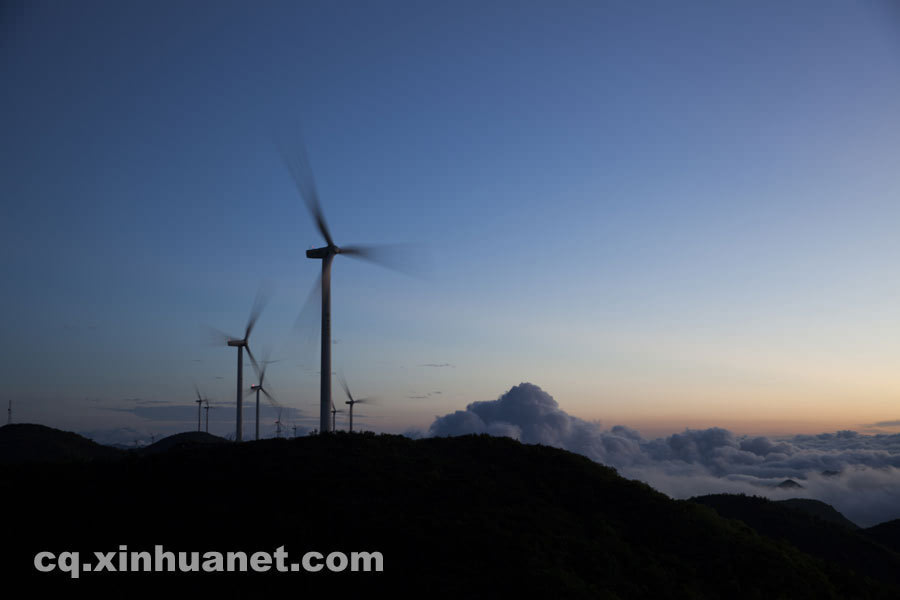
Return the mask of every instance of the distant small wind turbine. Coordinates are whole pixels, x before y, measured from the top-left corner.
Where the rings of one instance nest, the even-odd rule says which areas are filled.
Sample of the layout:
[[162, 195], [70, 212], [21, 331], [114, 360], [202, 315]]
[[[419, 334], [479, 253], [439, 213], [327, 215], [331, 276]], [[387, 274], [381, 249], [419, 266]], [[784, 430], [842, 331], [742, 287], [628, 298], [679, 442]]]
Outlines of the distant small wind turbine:
[[259, 434], [260, 396], [261, 391], [274, 407], [278, 407], [280, 416], [280, 406], [271, 393], [263, 387], [266, 369], [269, 364], [275, 361], [263, 360], [263, 366], [258, 372], [258, 377], [259, 383], [251, 386], [248, 394], [255, 392], [256, 398], [256, 410], [255, 433], [255, 439], [259, 441]]
[[278, 417], [275, 422], [276, 428], [276, 438], [281, 438], [281, 427], [282, 423], [281, 420], [282, 410], [280, 406], [278, 409]]
[[195, 384], [195, 389], [197, 397], [198, 398], [194, 401], [198, 403], [198, 427], [197, 431], [200, 432], [201, 430], [201, 408], [204, 401], [198, 388]]
[[345, 378], [341, 375], [339, 379], [342, 386], [348, 398], [348, 400], [344, 403], [350, 406], [349, 411], [349, 427], [348, 431], [352, 433], [353, 429], [353, 408], [355, 404], [362, 403], [366, 403], [371, 401], [371, 399], [367, 398], [354, 399], [352, 396]]
[[226, 336], [228, 346], [237, 348], [237, 409], [236, 420], [235, 441], [241, 442], [243, 438], [242, 434], [243, 416], [242, 412], [243, 388], [243, 352], [245, 348], [253, 366], [258, 372], [258, 366], [249, 346], [249, 337], [258, 318], [266, 303], [266, 297], [261, 288], [257, 295], [250, 313], [243, 337], [239, 339], [230, 336]]
[[204, 408], [204, 409], [206, 413], [206, 423], [205, 432], [209, 434], [209, 412], [210, 408], [214, 408], [216, 407], [211, 407], [208, 398], [207, 398], [205, 399], [204, 399], [206, 404]]
[[8, 411], [8, 424], [11, 424], [12, 405], [12, 401], [10, 398], [9, 402]]
[[331, 406], [332, 420], [331, 427], [331, 431], [336, 431], [336, 414], [339, 412], [343, 412], [342, 410], [336, 409], [334, 403], [332, 402]]

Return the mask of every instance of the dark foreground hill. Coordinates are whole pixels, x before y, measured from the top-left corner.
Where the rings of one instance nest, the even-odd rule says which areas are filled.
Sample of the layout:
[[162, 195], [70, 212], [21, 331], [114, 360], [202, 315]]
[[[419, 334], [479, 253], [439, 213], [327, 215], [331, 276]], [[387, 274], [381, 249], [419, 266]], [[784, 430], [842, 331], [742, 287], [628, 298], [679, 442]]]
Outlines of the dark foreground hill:
[[107, 460], [120, 458], [124, 455], [123, 451], [99, 444], [89, 439], [74, 433], [35, 424], [8, 424], [0, 427], [0, 463], [43, 462], [53, 462]]
[[[761, 535], [743, 523], [719, 517], [712, 509], [693, 502], [672, 500], [645, 485], [619, 477], [615, 471], [565, 451], [486, 436], [416, 440], [395, 436], [335, 435], [235, 444], [196, 445], [112, 462], [0, 466], [0, 491], [9, 520], [4, 532], [3, 576], [7, 583], [23, 579], [31, 593], [114, 595], [118, 597], [203, 593], [204, 597], [230, 597], [281, 593], [403, 597], [668, 598], [897, 598], [900, 588], [859, 574], [836, 562], [827, 562]], [[85, 573], [76, 581], [58, 572], [41, 574], [32, 565], [38, 551], [116, 552], [124, 544], [128, 551], [153, 550], [155, 543], [176, 551], [273, 551], [282, 544], [294, 560], [307, 551], [379, 551], [384, 557], [383, 573], [305, 573], [144, 575], [133, 573]]]
[[802, 551], [827, 561], [848, 566], [859, 573], [900, 585], [900, 556], [886, 547], [874, 537], [866, 534], [868, 530], [861, 530], [827, 504], [813, 500], [774, 501], [754, 496], [720, 494], [691, 498], [695, 502], [713, 508], [723, 517], [741, 520], [760, 533], [774, 539], [787, 541]]

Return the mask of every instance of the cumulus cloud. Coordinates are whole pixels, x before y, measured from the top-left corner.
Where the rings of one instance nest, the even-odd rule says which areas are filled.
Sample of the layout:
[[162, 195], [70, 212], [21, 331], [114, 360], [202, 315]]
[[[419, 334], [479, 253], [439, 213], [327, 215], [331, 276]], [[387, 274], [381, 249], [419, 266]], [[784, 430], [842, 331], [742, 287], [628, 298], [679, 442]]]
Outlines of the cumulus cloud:
[[[778, 499], [793, 497], [815, 498], [829, 503], [859, 525], [865, 526], [900, 517], [900, 434], [863, 435], [853, 430], [776, 439], [760, 436], [739, 436], [723, 428], [688, 430], [659, 439], [645, 439], [637, 431], [621, 425], [609, 429], [567, 414], [549, 394], [530, 382], [515, 386], [496, 400], [470, 403], [465, 409], [436, 418], [427, 432], [431, 436], [450, 436], [477, 433], [511, 437], [526, 443], [549, 445], [573, 451], [615, 468], [624, 476], [644, 481], [673, 497], [682, 498], [709, 493], [748, 493]], [[803, 488], [785, 489], [776, 486], [788, 478], [801, 484]]]

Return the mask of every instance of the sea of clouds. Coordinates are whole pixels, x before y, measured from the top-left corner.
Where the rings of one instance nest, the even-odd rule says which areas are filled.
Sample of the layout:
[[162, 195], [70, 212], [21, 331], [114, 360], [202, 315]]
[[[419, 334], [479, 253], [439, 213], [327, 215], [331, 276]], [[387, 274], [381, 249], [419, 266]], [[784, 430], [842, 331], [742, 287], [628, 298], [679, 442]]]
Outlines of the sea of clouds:
[[[523, 382], [493, 401], [472, 402], [463, 410], [435, 418], [426, 436], [451, 436], [478, 433], [510, 437], [525, 443], [549, 445], [582, 454], [600, 463], [616, 468], [622, 476], [643, 481], [674, 498], [683, 498], [712, 493], [742, 493], [777, 499], [801, 497], [826, 501], [863, 528], [900, 517], [900, 434], [865, 435], [852, 431], [795, 436], [783, 439], [763, 437], [740, 436], [721, 428], [690, 430], [657, 439], [645, 439], [636, 431], [624, 426], [608, 428], [570, 415], [561, 409], [552, 397], [536, 385]], [[778, 488], [787, 479], [795, 481], [802, 487]]]

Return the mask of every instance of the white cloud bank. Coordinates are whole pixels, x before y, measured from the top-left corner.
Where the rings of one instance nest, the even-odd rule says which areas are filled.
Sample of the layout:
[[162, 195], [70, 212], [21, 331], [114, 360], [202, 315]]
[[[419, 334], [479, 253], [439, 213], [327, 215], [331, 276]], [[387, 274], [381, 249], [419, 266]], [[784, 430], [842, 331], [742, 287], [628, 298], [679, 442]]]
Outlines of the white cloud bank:
[[[672, 497], [681, 498], [710, 493], [744, 493], [779, 499], [794, 497], [814, 498], [829, 503], [851, 520], [864, 527], [900, 517], [900, 434], [863, 435], [853, 431], [796, 436], [785, 439], [740, 436], [721, 428], [690, 430], [663, 438], [646, 440], [636, 431], [622, 425], [604, 429], [600, 425], [574, 417], [560, 409], [556, 401], [536, 385], [523, 382], [493, 401], [474, 402], [464, 409], [435, 419], [428, 431], [429, 436], [450, 436], [477, 433], [511, 437], [524, 443], [543, 444], [576, 452], [617, 469], [623, 476], [644, 481]], [[801, 484], [802, 488], [781, 489], [775, 486], [789, 478]]]

